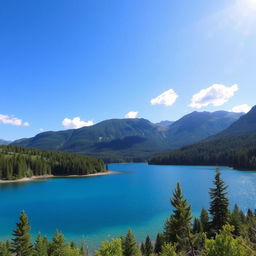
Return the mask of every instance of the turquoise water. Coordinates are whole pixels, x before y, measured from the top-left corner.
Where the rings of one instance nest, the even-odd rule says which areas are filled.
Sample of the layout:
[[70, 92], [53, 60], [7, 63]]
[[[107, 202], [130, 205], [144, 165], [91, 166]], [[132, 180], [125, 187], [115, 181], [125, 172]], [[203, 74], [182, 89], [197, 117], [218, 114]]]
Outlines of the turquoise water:
[[[120, 174], [85, 178], [56, 178], [31, 182], [0, 184], [0, 239], [10, 238], [10, 233], [15, 227], [20, 211], [24, 208], [30, 219], [33, 235], [40, 231], [44, 235], [52, 236], [56, 229], [61, 230], [67, 238], [86, 242], [91, 250], [95, 249], [101, 240], [125, 234], [129, 228], [133, 230], [139, 240], [144, 239], [148, 233], [153, 239], [156, 233], [162, 230], [163, 224], [170, 212], [169, 199], [177, 181], [181, 182], [184, 194], [192, 205], [194, 215], [198, 215], [202, 207], [207, 208], [209, 200], [208, 191], [214, 177], [214, 167], [183, 166], [149, 166], [145, 164], [111, 164], [108, 169], [120, 171]], [[232, 206], [235, 202], [243, 209], [256, 208], [256, 172], [238, 171], [223, 167], [221, 170], [223, 178], [229, 186], [229, 195]]]

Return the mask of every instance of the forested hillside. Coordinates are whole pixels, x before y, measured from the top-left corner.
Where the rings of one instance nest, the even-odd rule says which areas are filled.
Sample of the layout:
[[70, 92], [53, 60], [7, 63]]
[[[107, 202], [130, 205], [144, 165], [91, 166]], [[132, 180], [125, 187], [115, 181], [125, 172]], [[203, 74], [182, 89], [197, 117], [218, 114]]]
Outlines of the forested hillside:
[[249, 113], [243, 116], [226, 130], [215, 136], [211, 137], [205, 141], [181, 148], [182, 149], [175, 150], [168, 153], [161, 154], [154, 157], [148, 162], [151, 164], [158, 164], [189, 165], [223, 165], [241, 169], [256, 170], [256, 106]]
[[12, 146], [0, 146], [0, 179], [17, 179], [25, 177], [38, 176], [47, 174], [58, 175], [83, 175], [106, 171], [104, 170], [104, 161], [91, 157], [83, 156], [74, 154], [52, 151], [34, 149], [17, 146]]
[[248, 135], [244, 135], [225, 137], [211, 141], [198, 143], [167, 153], [158, 155], [152, 158], [149, 162], [151, 164], [174, 165], [206, 165], [227, 166], [232, 167], [237, 169], [241, 169], [256, 170], [256, 134], [252, 134]]
[[41, 133], [32, 138], [15, 141], [13, 145], [52, 150], [57, 150], [66, 152], [82, 154], [99, 157], [105, 161], [114, 162], [144, 161], [149, 159], [152, 155], [199, 141], [226, 129], [230, 125], [240, 117], [243, 113], [234, 113], [222, 111], [212, 112], [193, 112], [183, 117], [170, 125], [165, 125], [155, 124], [145, 119], [116, 119], [106, 120], [92, 126], [56, 132], [47, 132]]

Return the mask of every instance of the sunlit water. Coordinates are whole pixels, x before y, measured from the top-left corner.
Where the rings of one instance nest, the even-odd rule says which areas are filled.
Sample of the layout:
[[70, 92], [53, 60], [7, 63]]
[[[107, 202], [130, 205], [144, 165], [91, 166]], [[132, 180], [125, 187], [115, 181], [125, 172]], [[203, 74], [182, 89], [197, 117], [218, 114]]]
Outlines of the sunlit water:
[[[165, 220], [170, 213], [171, 208], [169, 200], [177, 181], [181, 183], [185, 197], [193, 207], [193, 215], [198, 215], [202, 207], [208, 208], [209, 202], [208, 192], [215, 174], [215, 167], [181, 166], [150, 166], [146, 164], [111, 164], [108, 169], [120, 171], [120, 174], [85, 178], [56, 178], [31, 182], [0, 184], [0, 239], [10, 238], [11, 232], [15, 227], [20, 212], [23, 208], [28, 215], [31, 223], [33, 237], [39, 232], [50, 237], [57, 229], [62, 231], [68, 239], [80, 242], [84, 241], [92, 251], [98, 246], [100, 241], [125, 234], [129, 228], [133, 230], [138, 240], [143, 240], [148, 233], [153, 240], [157, 232], [161, 231]], [[236, 203], [243, 209], [256, 208], [256, 172], [238, 171], [223, 167], [221, 170], [223, 178], [229, 186], [228, 191], [232, 207]]]

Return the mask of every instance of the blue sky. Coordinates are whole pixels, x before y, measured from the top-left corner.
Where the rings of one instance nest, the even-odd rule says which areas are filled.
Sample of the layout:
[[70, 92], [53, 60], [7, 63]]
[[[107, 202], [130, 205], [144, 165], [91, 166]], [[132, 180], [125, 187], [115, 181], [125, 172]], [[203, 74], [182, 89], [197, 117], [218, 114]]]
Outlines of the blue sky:
[[162, 120], [176, 120], [185, 114], [194, 111], [239, 110], [232, 108], [245, 104], [241, 109], [247, 109], [255, 104], [256, 66], [256, 0], [221, 0], [209, 1], [197, 0], [193, 1], [147, 0], [36, 0], [12, 0], [0, 2], [0, 138], [13, 139], [32, 136], [43, 130], [58, 130], [92, 124], [109, 118], [142, 117], [155, 122]]

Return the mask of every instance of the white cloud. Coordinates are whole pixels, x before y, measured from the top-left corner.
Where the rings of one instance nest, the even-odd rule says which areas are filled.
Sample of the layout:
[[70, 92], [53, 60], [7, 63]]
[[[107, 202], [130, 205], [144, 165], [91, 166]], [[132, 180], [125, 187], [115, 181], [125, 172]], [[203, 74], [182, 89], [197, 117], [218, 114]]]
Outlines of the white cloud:
[[210, 105], [216, 106], [220, 106], [227, 102], [233, 95], [234, 97], [234, 93], [239, 89], [237, 84], [235, 84], [230, 87], [226, 86], [222, 84], [213, 84], [213, 85], [205, 89], [203, 89], [196, 94], [194, 94], [192, 98], [191, 103], [189, 106], [193, 108], [199, 108], [204, 107]]
[[255, 32], [256, 18], [256, 0], [232, 0], [229, 5], [225, 8], [219, 11], [212, 16], [211, 19], [214, 25], [215, 29], [226, 29], [228, 28], [239, 32], [245, 35], [249, 35], [253, 33], [254, 30]]
[[128, 112], [125, 116], [125, 118], [137, 118], [138, 114], [139, 113], [135, 111], [132, 111]]
[[72, 119], [66, 118], [62, 121], [62, 125], [66, 128], [71, 129], [75, 129], [87, 126], [92, 126], [94, 124], [93, 121], [89, 120], [90, 121], [84, 121], [79, 118], [81, 117], [76, 117]]
[[251, 109], [252, 107], [247, 104], [240, 104], [242, 105], [235, 106], [230, 110], [231, 112], [240, 113], [248, 113]]
[[39, 129], [40, 132], [44, 132], [45, 130], [42, 128]]
[[161, 104], [165, 105], [166, 106], [171, 106], [175, 103], [177, 98], [178, 98], [178, 94], [172, 89], [170, 89], [166, 91], [161, 94], [155, 98], [151, 99], [151, 101], [150, 101], [152, 105]]
[[29, 126], [29, 123], [27, 122], [23, 122], [23, 120], [19, 118], [14, 117], [6, 115], [0, 114], [0, 123], [4, 124], [8, 124], [16, 126]]

